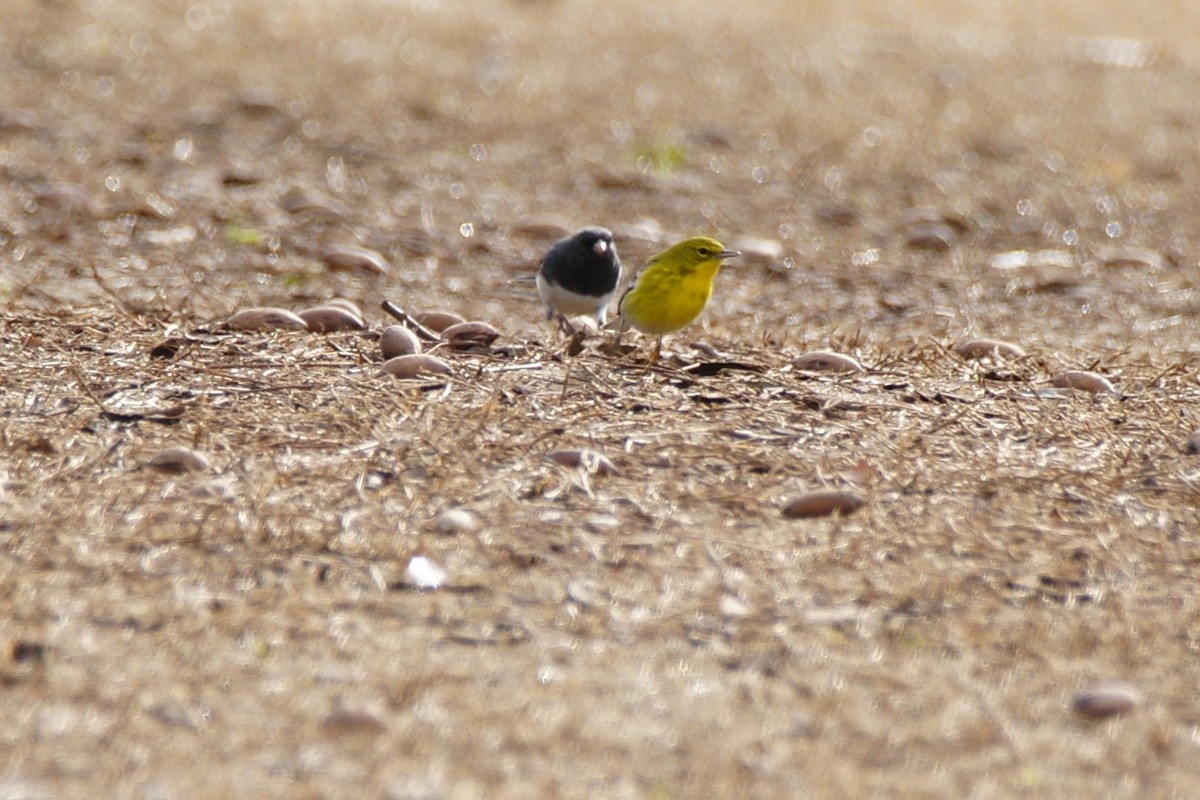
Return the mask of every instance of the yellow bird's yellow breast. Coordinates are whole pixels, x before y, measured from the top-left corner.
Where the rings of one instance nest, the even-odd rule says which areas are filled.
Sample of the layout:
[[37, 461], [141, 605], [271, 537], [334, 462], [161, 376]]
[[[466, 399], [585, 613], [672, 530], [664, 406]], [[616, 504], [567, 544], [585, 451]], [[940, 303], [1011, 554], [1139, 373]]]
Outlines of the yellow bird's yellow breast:
[[678, 330], [693, 321], [705, 307], [712, 293], [714, 279], [720, 268], [720, 261], [708, 261], [694, 266], [651, 264], [637, 276], [636, 282], [620, 303], [621, 314], [631, 326], [646, 333], [660, 334]]

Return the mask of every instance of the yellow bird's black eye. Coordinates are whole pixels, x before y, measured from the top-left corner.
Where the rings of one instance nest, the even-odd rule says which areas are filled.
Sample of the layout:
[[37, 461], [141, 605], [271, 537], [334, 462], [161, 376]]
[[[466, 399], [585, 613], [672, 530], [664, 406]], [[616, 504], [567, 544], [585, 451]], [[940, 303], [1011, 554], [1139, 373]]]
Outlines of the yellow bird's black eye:
[[705, 247], [700, 247], [698, 250], [698, 254], [703, 257], [706, 257], [711, 254], [709, 249]]

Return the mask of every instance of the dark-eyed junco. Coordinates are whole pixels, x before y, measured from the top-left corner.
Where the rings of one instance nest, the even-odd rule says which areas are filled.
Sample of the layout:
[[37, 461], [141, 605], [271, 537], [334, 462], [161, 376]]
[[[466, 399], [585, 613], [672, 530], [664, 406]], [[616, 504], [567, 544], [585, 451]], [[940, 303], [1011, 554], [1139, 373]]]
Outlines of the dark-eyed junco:
[[610, 230], [599, 227], [586, 227], [574, 234], [556, 242], [544, 256], [536, 281], [538, 294], [546, 306], [548, 320], [556, 314], [562, 319], [573, 316], [592, 315], [601, 327], [606, 323], [608, 305], [613, 297], [620, 278], [621, 267]]

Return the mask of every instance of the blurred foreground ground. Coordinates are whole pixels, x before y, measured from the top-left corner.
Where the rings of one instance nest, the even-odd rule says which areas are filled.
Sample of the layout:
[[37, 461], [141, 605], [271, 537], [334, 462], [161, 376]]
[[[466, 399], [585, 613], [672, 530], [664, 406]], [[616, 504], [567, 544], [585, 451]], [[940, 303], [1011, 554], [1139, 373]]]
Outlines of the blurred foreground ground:
[[[5, 2], [0, 10], [0, 598], [0, 690], [9, 720], [0, 736], [0, 797], [640, 797], [1192, 797], [1200, 795], [1198, 461], [1184, 446], [1197, 421], [1197, 58], [1200, 10], [1099, 3], [944, 4], [529, 2], [321, 3]], [[549, 243], [549, 224], [611, 226], [629, 268], [684, 234], [708, 233], [748, 254], [723, 274], [703, 322], [669, 339], [664, 365], [649, 371], [638, 354], [563, 356], [526, 280]], [[377, 331], [384, 298], [412, 311], [449, 308], [504, 333], [493, 350], [453, 355], [451, 380], [405, 383], [378, 376], [378, 347], [362, 335], [219, 333], [220, 320], [250, 304], [303, 309], [339, 295], [359, 302]], [[1097, 723], [1070, 712], [1075, 693], [1106, 678], [1130, 681], [1143, 695], [1133, 714]], [[856, 490], [868, 505], [845, 519], [787, 520], [780, 510], [806, 488]], [[386, 275], [328, 271], [320, 254], [337, 243], [372, 247], [392, 263]], [[179, 443], [210, 454], [209, 472], [167, 477], [144, 466], [162, 448]], [[855, 356], [865, 375], [811, 374], [791, 366], [798, 354], [827, 348]], [[953, 346], [986, 335], [1022, 345], [1026, 359], [965, 361]], [[612, 459], [616, 475], [550, 463], [546, 453], [585, 446]], [[445, 568], [447, 585], [424, 593], [407, 587], [404, 567], [417, 554]], [[1063, 370], [1093, 370], [1113, 381], [1116, 395], [1052, 389]], [[477, 530], [438, 531], [438, 514], [461, 505], [479, 520]]]

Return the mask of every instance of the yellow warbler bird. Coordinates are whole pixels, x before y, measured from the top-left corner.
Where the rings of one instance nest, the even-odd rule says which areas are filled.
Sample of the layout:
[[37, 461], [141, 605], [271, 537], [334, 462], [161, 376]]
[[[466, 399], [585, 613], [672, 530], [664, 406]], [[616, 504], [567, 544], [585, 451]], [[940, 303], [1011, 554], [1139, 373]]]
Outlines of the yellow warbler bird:
[[681, 329], [693, 321], [704, 309], [712, 293], [713, 282], [725, 259], [741, 255], [736, 251], [726, 250], [720, 242], [706, 237], [695, 237], [677, 244], [651, 258], [638, 274], [619, 302], [620, 332], [632, 328], [657, 336], [654, 360], [658, 359], [663, 334]]

